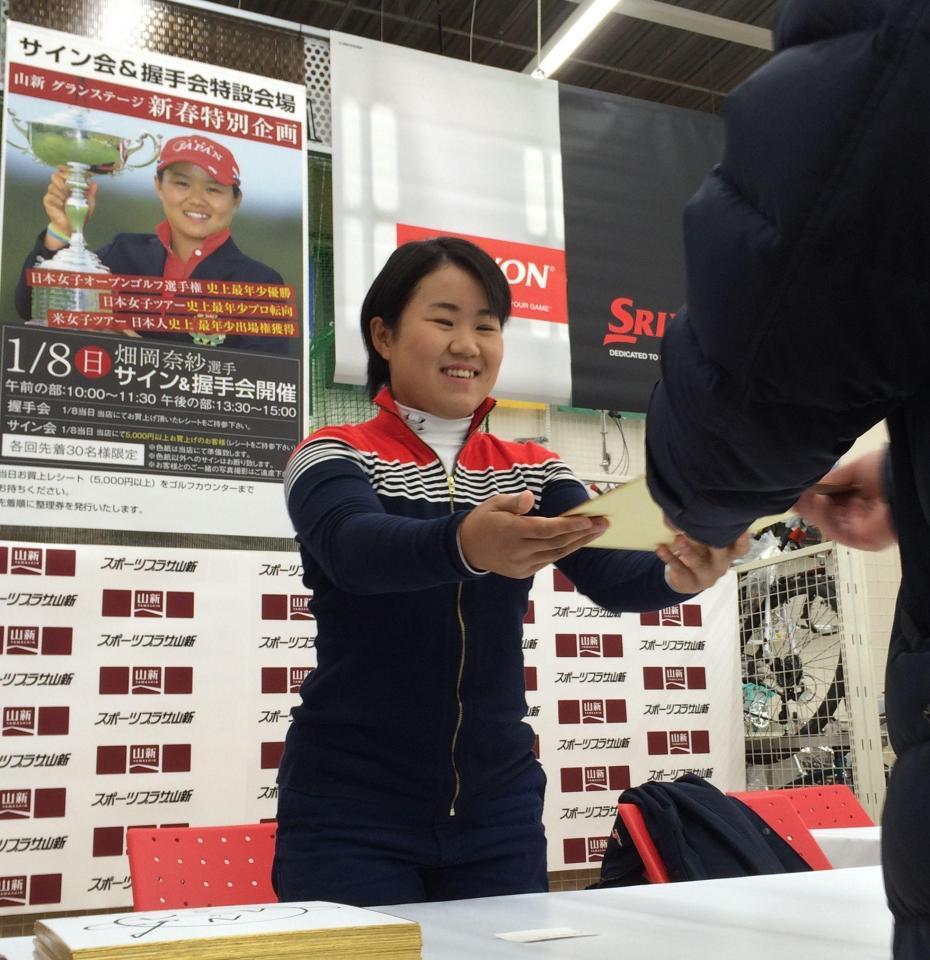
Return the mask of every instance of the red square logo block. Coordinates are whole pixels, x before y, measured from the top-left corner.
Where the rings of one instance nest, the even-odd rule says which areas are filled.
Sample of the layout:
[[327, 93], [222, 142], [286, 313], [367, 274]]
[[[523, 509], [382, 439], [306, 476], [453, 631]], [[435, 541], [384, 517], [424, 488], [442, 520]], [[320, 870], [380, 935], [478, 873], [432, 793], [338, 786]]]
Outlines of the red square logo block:
[[123, 745], [97, 746], [96, 763], [96, 774], [101, 775], [122, 774], [126, 773], [127, 765], [127, 747]]
[[46, 553], [45, 572], [47, 576], [74, 576], [76, 567], [76, 552], [73, 550], [51, 549], [47, 549]]
[[29, 905], [37, 905], [61, 903], [62, 878], [61, 874], [32, 875], [30, 884]]
[[105, 617], [130, 617], [132, 613], [133, 601], [132, 590], [103, 589], [102, 594], [101, 614]]
[[283, 741], [277, 741], [273, 742], [263, 742], [261, 745], [261, 769], [277, 769], [284, 751], [284, 745]]
[[581, 714], [580, 701], [574, 700], [559, 700], [557, 714], [559, 724], [575, 724], [581, 722]]
[[569, 578], [557, 568], [553, 568], [553, 588], [554, 592], [575, 592], [575, 586]]
[[524, 666], [525, 690], [528, 691], [536, 691], [538, 687], [537, 667], [533, 666]]
[[166, 667], [164, 677], [164, 693], [173, 695], [177, 694], [181, 695], [192, 694], [193, 688], [193, 668], [189, 667]]
[[578, 656], [578, 645], [577, 634], [561, 633], [557, 633], [555, 636], [556, 656], [562, 658], [571, 658]]
[[39, 707], [38, 714], [37, 734], [43, 736], [60, 736], [69, 734], [69, 707], [49, 707]]
[[0, 548], [0, 575], [8, 574], [9, 569], [9, 548], [4, 546]]
[[93, 830], [92, 857], [105, 857], [122, 856], [124, 851], [124, 827], [98, 827]]
[[168, 591], [166, 599], [166, 616], [170, 618], [180, 618], [189, 619], [194, 617], [194, 593], [189, 591]]
[[162, 757], [162, 771], [166, 773], [173, 772], [189, 772], [191, 768], [191, 753], [192, 749], [190, 744], [169, 744], [163, 746]]
[[33, 813], [33, 818], [57, 818], [64, 817], [66, 812], [66, 788], [39, 788], [35, 790]]
[[579, 863], [587, 863], [587, 840], [584, 838], [563, 839], [563, 859], [566, 864]]
[[261, 600], [261, 618], [264, 620], [288, 620], [289, 604], [288, 595], [270, 594], [263, 594]]
[[523, 620], [524, 624], [535, 624], [535, 600], [529, 600], [527, 609]]
[[261, 692], [264, 694], [281, 694], [288, 693], [288, 672], [286, 667], [263, 667], [261, 671]]
[[42, 633], [42, 654], [47, 655], [71, 655], [73, 643], [73, 629], [69, 627], [44, 627]]
[[102, 695], [115, 695], [128, 694], [130, 671], [128, 667], [121, 667], [105, 666], [100, 668], [98, 692]]

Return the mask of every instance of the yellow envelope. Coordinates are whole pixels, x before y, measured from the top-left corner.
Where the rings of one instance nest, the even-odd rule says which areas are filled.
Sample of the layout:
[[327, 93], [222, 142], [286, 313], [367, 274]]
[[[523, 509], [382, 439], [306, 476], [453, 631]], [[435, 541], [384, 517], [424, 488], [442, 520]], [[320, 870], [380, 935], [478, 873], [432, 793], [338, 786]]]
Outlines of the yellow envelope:
[[[645, 477], [642, 476], [566, 511], [565, 515], [604, 516], [610, 521], [610, 525], [603, 535], [587, 545], [594, 548], [640, 550], [653, 551], [659, 543], [670, 543], [674, 535], [664, 524], [662, 511], [649, 494]], [[754, 532], [772, 524], [796, 515], [788, 512], [778, 515], [758, 518], [749, 529]]]

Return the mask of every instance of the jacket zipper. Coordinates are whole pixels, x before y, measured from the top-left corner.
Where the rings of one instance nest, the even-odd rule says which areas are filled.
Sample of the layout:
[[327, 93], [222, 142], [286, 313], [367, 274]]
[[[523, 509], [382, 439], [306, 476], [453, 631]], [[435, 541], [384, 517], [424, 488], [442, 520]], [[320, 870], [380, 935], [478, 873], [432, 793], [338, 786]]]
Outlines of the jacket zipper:
[[[459, 734], [463, 720], [464, 707], [461, 695], [461, 684], [464, 670], [466, 645], [466, 630], [461, 606], [462, 594], [462, 582], [457, 585], [456, 610], [460, 633], [461, 644], [459, 664], [456, 685], [456, 700], [458, 708], [457, 720], [451, 743], [450, 755], [452, 767], [455, 779], [455, 791], [450, 805], [449, 816], [453, 818], [456, 814], [455, 806], [461, 791], [461, 779], [455, 756], [455, 751]], [[447, 475], [447, 483], [450, 499], [450, 512], [454, 512], [455, 484], [454, 475]]]

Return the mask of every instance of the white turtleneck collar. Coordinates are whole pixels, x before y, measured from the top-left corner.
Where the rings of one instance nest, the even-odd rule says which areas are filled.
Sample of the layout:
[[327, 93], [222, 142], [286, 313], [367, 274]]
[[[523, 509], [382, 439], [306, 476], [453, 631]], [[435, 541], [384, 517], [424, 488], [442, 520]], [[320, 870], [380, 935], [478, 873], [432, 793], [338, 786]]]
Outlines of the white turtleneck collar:
[[396, 406], [401, 416], [407, 424], [439, 457], [447, 473], [452, 474], [455, 459], [464, 443], [471, 425], [472, 417], [448, 420], [404, 405], [395, 400]]

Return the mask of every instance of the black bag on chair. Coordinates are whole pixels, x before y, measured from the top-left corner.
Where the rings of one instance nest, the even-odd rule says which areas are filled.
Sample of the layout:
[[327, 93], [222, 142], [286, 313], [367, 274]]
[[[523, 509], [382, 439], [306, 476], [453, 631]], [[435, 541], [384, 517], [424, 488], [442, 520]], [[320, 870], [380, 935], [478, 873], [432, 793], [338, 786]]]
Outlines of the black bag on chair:
[[[809, 865], [756, 814], [735, 798], [728, 797], [703, 778], [688, 774], [671, 783], [646, 783], [623, 792], [623, 802], [634, 802], [640, 809], [647, 829], [667, 869], [670, 881], [692, 880], [809, 871]], [[619, 815], [614, 825], [601, 866], [601, 878], [594, 888], [634, 885], [645, 882], [642, 861]]]

